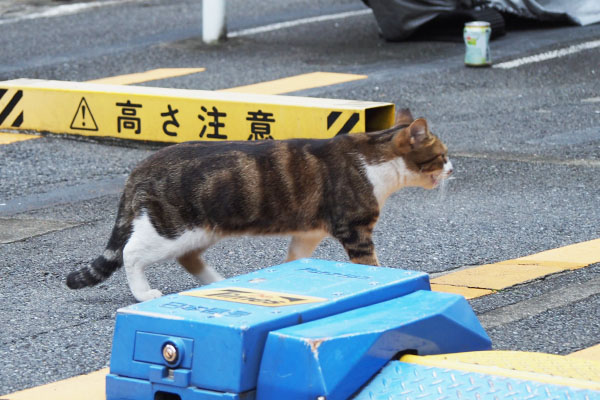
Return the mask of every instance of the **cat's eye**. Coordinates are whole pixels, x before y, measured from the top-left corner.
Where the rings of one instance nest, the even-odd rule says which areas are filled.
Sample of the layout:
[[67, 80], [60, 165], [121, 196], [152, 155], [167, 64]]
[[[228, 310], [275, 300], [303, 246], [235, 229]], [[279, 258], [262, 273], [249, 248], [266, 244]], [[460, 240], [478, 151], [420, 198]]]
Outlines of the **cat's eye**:
[[429, 172], [437, 170], [442, 169], [444, 164], [447, 162], [447, 158], [445, 154], [439, 154], [434, 157], [425, 161], [416, 163], [419, 168], [422, 172]]

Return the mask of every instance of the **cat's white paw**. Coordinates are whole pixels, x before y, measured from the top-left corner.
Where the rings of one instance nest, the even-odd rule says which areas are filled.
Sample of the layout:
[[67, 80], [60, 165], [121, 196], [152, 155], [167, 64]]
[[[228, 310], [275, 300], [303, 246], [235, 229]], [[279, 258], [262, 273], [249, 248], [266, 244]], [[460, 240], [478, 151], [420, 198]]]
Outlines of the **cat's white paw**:
[[156, 289], [152, 289], [138, 294], [134, 294], [134, 296], [138, 302], [142, 302], [150, 300], [157, 298], [162, 297], [162, 292]]

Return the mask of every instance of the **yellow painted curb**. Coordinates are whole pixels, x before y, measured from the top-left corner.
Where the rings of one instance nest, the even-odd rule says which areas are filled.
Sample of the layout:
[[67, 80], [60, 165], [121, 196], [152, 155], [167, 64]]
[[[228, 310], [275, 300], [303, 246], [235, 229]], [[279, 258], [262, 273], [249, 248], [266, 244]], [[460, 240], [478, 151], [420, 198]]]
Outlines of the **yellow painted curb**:
[[106, 386], [105, 387], [106, 376], [109, 372], [109, 368], [105, 368], [88, 374], [77, 376], [48, 384], [0, 396], [1, 400], [99, 400], [105, 400], [105, 396]]
[[410, 363], [435, 367], [502, 376], [551, 384], [595, 390], [600, 390], [600, 362], [585, 360], [577, 360], [573, 358], [551, 354], [511, 351], [483, 351], [425, 356], [405, 355], [399, 361]]

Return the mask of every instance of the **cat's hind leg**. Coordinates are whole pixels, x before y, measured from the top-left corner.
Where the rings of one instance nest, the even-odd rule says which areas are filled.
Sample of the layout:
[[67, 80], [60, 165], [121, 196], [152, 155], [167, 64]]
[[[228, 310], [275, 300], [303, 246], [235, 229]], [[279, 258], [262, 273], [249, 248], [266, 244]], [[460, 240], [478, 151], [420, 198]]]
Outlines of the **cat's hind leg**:
[[136, 300], [141, 302], [157, 298], [162, 296], [162, 292], [156, 289], [151, 288], [144, 271], [146, 267], [155, 261], [143, 255], [142, 252], [128, 245], [125, 246], [123, 253], [124, 266], [128, 283], [131, 291]]
[[306, 257], [310, 257], [318, 245], [327, 235], [324, 231], [310, 231], [306, 232], [295, 233], [292, 237], [289, 247], [288, 254], [286, 261], [287, 262]]
[[151, 221], [147, 215], [144, 214], [133, 221], [133, 230], [131, 235], [123, 250], [123, 264], [130, 289], [137, 301], [142, 302], [163, 296], [159, 290], [151, 288], [144, 271], [147, 266], [153, 263], [165, 259], [166, 249], [168, 240], [160, 236], [152, 225]]
[[189, 229], [184, 231], [178, 236], [174, 238], [168, 238], [160, 235], [154, 227], [148, 215], [144, 213], [135, 219], [132, 224], [133, 228], [131, 236], [123, 250], [123, 261], [129, 285], [133, 295], [139, 301], [144, 301], [162, 296], [159, 290], [151, 289], [144, 272], [145, 267], [153, 263], [163, 261], [168, 259], [185, 257], [186, 254], [198, 251], [194, 262], [188, 262], [190, 269], [201, 271], [198, 276], [205, 281], [213, 281], [222, 279], [215, 271], [207, 267], [202, 268], [203, 264], [199, 257], [202, 251], [218, 240], [212, 231], [201, 228]]
[[191, 274], [200, 279], [202, 283], [207, 284], [223, 280], [224, 279], [219, 273], [209, 266], [204, 263], [201, 256], [204, 250], [202, 249], [189, 252], [177, 258], [177, 261]]

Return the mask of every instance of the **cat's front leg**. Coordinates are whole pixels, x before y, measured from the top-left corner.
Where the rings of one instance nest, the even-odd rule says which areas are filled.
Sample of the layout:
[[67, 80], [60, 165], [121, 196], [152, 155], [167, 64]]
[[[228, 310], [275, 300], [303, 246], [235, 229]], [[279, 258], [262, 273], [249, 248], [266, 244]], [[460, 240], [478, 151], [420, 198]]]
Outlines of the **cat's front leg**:
[[346, 251], [350, 259], [353, 263], [380, 266], [372, 239], [372, 228], [369, 226], [356, 226], [358, 227], [349, 228], [341, 230], [334, 236], [339, 240]]
[[371, 251], [355, 250], [350, 250], [346, 249], [351, 261], [357, 264], [380, 266], [376, 253], [373, 245]]

